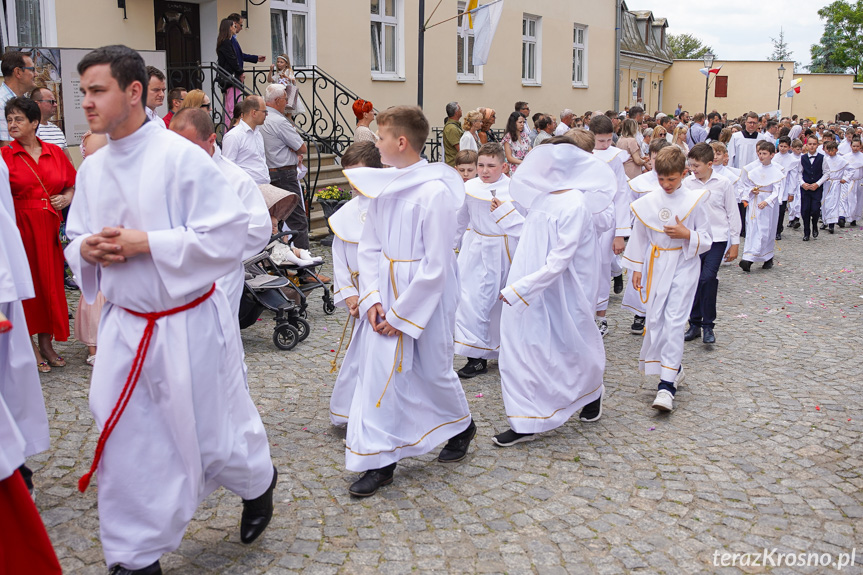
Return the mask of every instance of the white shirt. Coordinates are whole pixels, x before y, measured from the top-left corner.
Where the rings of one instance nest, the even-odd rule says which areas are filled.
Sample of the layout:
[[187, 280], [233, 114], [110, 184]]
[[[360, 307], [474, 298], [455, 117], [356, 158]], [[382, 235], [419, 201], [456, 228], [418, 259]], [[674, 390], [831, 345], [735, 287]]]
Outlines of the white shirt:
[[478, 147], [477, 142], [475, 138], [469, 131], [465, 131], [460, 139], [459, 143], [459, 147], [460, 151], [469, 150], [478, 151]]
[[149, 120], [154, 121], [157, 125], [161, 125], [161, 127], [167, 129], [167, 127], [163, 119], [157, 115], [155, 111], [148, 107], [145, 107], [145, 112]]
[[736, 192], [730, 181], [714, 171], [705, 183], [697, 179], [693, 173], [684, 179], [683, 186], [689, 189], [698, 190], [707, 190], [711, 193], [704, 205], [707, 214], [710, 227], [710, 235], [714, 242], [730, 241], [730, 245], [738, 245], [741, 226]]
[[265, 144], [261, 130], [251, 128], [244, 120], [240, 120], [236, 127], [227, 132], [223, 138], [222, 147], [222, 155], [236, 164], [248, 173], [257, 184], [266, 184], [270, 183], [269, 171], [266, 161]]
[[571, 128], [563, 122], [559, 123], [554, 132], [554, 135], [557, 136], [565, 135]]
[[56, 145], [65, 150], [67, 147], [65, 136], [61, 130], [55, 125], [49, 122], [45, 124], [39, 124], [36, 134], [38, 138], [44, 142], [50, 143]]

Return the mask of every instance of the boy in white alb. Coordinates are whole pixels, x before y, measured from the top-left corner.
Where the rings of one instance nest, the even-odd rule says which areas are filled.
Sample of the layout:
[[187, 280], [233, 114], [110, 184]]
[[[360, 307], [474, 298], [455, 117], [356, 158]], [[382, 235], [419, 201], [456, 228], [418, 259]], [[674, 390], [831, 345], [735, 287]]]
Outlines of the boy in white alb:
[[739, 265], [745, 272], [749, 273], [753, 262], [763, 262], [763, 269], [772, 269], [775, 246], [775, 228], [778, 215], [778, 201], [781, 196], [786, 172], [780, 166], [772, 162], [775, 152], [775, 147], [772, 142], [760, 140], [756, 147], [759, 160], [743, 168], [738, 187], [740, 194], [748, 203], [746, 215], [746, 240], [743, 255]]
[[[653, 166], [656, 156], [660, 150], [671, 145], [665, 138], [651, 140], [649, 147], [649, 160], [648, 164], [650, 171], [630, 180], [629, 185], [631, 191], [630, 204], [634, 201], [646, 194], [662, 190]], [[635, 335], [643, 335], [645, 324], [645, 306], [641, 300], [640, 293], [632, 287], [632, 283], [627, 283], [621, 305], [627, 311], [634, 313], [634, 317], [630, 332]], [[634, 214], [630, 218], [634, 220]]]
[[801, 201], [800, 186], [802, 183], [802, 166], [801, 161], [803, 149], [803, 144], [801, 140], [794, 138], [791, 142], [791, 155], [794, 159], [791, 169], [796, 175], [796, 180], [792, 177], [786, 177], [785, 186], [792, 186], [787, 190], [788, 200], [787, 206], [788, 228], [798, 229], [801, 225], [800, 220], [800, 205]]
[[630, 236], [631, 228], [631, 216], [629, 211], [630, 191], [623, 165], [629, 158], [628, 152], [613, 146], [614, 127], [612, 122], [605, 114], [593, 115], [590, 121], [590, 129], [596, 139], [594, 154], [609, 165], [615, 174], [617, 185], [614, 201], [614, 216], [615, 224], [612, 229], [602, 233], [600, 237], [600, 253], [603, 269], [603, 275], [608, 281], [601, 280], [597, 304], [596, 321], [603, 338], [609, 330], [606, 317], [611, 285], [613, 261], [625, 249], [625, 238]]
[[848, 164], [844, 158], [838, 154], [838, 144], [832, 140], [822, 144], [825, 154], [823, 171], [828, 177], [824, 185], [822, 201], [822, 222], [821, 229], [827, 228], [830, 234], [835, 233], [835, 224], [839, 222], [842, 185], [847, 182], [844, 177]]
[[687, 155], [691, 174], [682, 182], [685, 188], [697, 191], [708, 190], [710, 196], [701, 202], [707, 214], [712, 242], [709, 250], [701, 255], [701, 269], [695, 296], [689, 318], [689, 328], [684, 337], [684, 341], [691, 341], [701, 336], [704, 344], [715, 344], [714, 325], [716, 317], [716, 301], [719, 282], [717, 276], [724, 255], [725, 261], [733, 261], [738, 257], [740, 224], [736, 192], [728, 180], [714, 172], [712, 168], [714, 153], [710, 145], [702, 142], [694, 145]]
[[857, 226], [857, 220], [863, 218], [863, 145], [858, 137], [854, 136], [851, 145], [852, 152], [844, 157], [848, 164], [845, 178], [848, 182], [848, 190], [851, 219], [850, 226]]
[[[579, 149], [564, 136], [548, 140], [527, 155], [513, 179], [511, 188], [514, 200], [529, 210], [520, 231], [519, 244], [505, 288], [499, 292], [505, 304], [501, 319], [501, 351], [499, 363], [504, 404], [510, 429], [493, 437], [494, 444], [504, 447], [534, 439], [534, 435], [561, 426], [580, 408], [582, 421], [595, 421], [600, 418], [605, 354], [601, 336], [594, 320], [598, 282], [608, 283], [609, 277], [600, 275], [601, 266], [592, 214], [605, 209], [612, 199], [616, 186], [610, 169], [600, 159]], [[499, 218], [513, 209], [512, 203], [493, 200], [493, 217]]]
[[460, 298], [455, 322], [454, 353], [468, 357], [468, 363], [457, 372], [460, 378], [471, 378], [487, 372], [487, 360], [498, 358], [500, 342], [500, 317], [502, 304], [498, 296], [505, 283], [517, 245], [517, 239], [508, 235], [504, 226], [524, 218], [515, 205], [508, 213], [494, 218], [488, 207], [495, 197], [504, 202], [510, 201], [509, 186], [510, 180], [503, 172], [505, 157], [503, 147], [496, 143], [486, 143], [479, 149], [477, 163], [478, 177], [465, 183], [465, 200], [458, 214], [458, 226], [454, 240], [457, 246], [466, 232], [471, 235], [469, 241], [464, 241], [458, 255], [458, 263], [460, 282]]
[[712, 242], [709, 219], [703, 204], [709, 195], [709, 191], [688, 189], [682, 186], [687, 160], [680, 148], [672, 146], [660, 151], [653, 163], [663, 192], [646, 194], [633, 203], [631, 208], [636, 220], [625, 252], [624, 265], [631, 270], [633, 287], [638, 291], [645, 290], [646, 328], [639, 359], [639, 368], [644, 374], [660, 376], [657, 395], [651, 407], [661, 411], [671, 411], [677, 387], [683, 379], [682, 367], [684, 326], [694, 298], [701, 269], [701, 260], [698, 256], [710, 249]]
[[[363, 332], [368, 329], [368, 324], [358, 311], [359, 269], [357, 252], [368, 208], [369, 199], [355, 191], [354, 198], [346, 204], [328, 219], [328, 224], [334, 235], [332, 247], [334, 304], [339, 307], [345, 307], [349, 311], [336, 356], [332, 362], [333, 371], [337, 368], [338, 354], [342, 348], [347, 347], [344, 358], [334, 385], [330, 402], [330, 420], [333, 425], [344, 426], [348, 423], [351, 403], [357, 383], [360, 357], [362, 353]], [[382, 168], [380, 154], [373, 142], [364, 141], [355, 143], [348, 147], [342, 157], [342, 167], [347, 170], [359, 167]]]
[[774, 158], [774, 162], [782, 168], [785, 174], [785, 179], [783, 183], [781, 195], [778, 204], [778, 213], [775, 231], [775, 240], [778, 241], [782, 239], [781, 235], [784, 230], [784, 221], [787, 210], [788, 203], [793, 200], [794, 191], [796, 190], [800, 180], [801, 165], [799, 159], [793, 153], [791, 147], [791, 140], [788, 136], [783, 136], [778, 139], [778, 153]]
[[464, 200], [464, 184], [457, 171], [442, 163], [430, 164], [419, 157], [429, 132], [429, 124], [419, 107], [395, 106], [378, 115], [378, 145], [383, 163], [395, 167], [387, 169], [357, 168], [344, 172], [354, 189], [371, 199], [358, 251], [360, 293], [358, 311], [368, 319], [370, 329], [364, 331], [357, 386], [351, 405], [346, 440], [346, 465], [349, 470], [366, 472], [348, 488], [351, 495], [362, 497], [373, 495], [381, 486], [391, 483], [398, 460], [426, 453], [448, 439], [437, 460], [450, 463], [464, 459], [476, 431], [461, 384], [452, 368], [454, 319], [459, 297], [459, 283], [455, 254], [452, 248], [457, 213]]

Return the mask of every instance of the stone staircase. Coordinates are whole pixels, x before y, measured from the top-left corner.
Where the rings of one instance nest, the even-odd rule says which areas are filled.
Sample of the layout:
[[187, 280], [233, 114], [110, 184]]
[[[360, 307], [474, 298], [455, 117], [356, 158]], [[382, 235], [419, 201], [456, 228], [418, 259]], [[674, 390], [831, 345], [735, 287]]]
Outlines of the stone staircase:
[[[344, 189], [349, 187], [347, 180], [344, 176], [334, 154], [321, 154], [319, 158], [315, 151], [311, 150], [304, 160], [313, 178], [319, 161], [320, 163], [320, 172], [315, 191], [331, 185], [336, 185]], [[328, 230], [321, 207], [317, 201], [312, 201], [310, 208], [310, 235], [311, 239], [319, 240], [328, 235]]]

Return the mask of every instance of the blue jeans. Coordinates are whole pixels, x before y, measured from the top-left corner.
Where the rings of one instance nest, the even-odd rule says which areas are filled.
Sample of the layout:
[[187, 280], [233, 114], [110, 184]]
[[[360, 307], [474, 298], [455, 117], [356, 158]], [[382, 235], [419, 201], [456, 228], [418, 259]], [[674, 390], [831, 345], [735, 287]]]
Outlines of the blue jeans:
[[716, 317], [716, 303], [718, 287], [718, 280], [717, 276], [728, 242], [714, 242], [709, 250], [701, 255], [701, 271], [689, 320], [690, 324], [694, 326], [713, 328]]

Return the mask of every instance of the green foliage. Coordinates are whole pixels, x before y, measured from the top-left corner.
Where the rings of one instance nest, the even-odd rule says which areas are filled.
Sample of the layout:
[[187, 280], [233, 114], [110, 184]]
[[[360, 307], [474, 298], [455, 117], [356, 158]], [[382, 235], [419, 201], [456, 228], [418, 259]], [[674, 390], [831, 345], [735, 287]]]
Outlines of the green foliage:
[[701, 59], [707, 52], [713, 52], [712, 48], [704, 45], [702, 41], [696, 37], [690, 34], [669, 34], [667, 38], [675, 59]]
[[792, 60], [792, 51], [788, 49], [788, 45], [784, 38], [784, 31], [780, 26], [780, 33], [778, 38], [771, 38], [774, 47], [773, 52], [768, 58], [768, 60], [777, 61], [787, 61]]
[[811, 46], [812, 64], [809, 68], [811, 72], [843, 71], [850, 70], [854, 73], [856, 82], [863, 80], [863, 43], [859, 42], [863, 31], [863, 0], [857, 0], [853, 2], [842, 0], [836, 0], [818, 11], [819, 17], [825, 21], [825, 29], [819, 44]]

